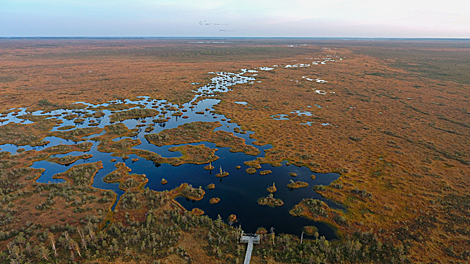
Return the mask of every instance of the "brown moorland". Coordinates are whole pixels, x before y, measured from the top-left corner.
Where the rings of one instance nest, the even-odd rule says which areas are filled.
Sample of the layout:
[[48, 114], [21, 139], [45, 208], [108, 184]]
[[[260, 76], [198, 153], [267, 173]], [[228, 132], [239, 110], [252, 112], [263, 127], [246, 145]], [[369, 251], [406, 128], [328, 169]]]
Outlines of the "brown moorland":
[[[469, 222], [468, 202], [459, 203], [468, 199], [469, 147], [469, 106], [470, 90], [463, 76], [470, 77], [458, 67], [468, 58], [468, 45], [460, 42], [416, 43], [375, 43], [379, 48], [356, 42], [349, 45], [333, 44], [339, 48], [325, 49], [325, 56], [339, 56], [344, 60], [308, 68], [280, 68], [272, 72], [260, 72], [262, 83], [239, 89], [237, 93], [222, 94], [223, 102], [216, 108], [243, 126], [244, 130], [255, 131], [254, 137], [262, 144], [269, 143], [274, 147], [267, 151], [265, 162], [278, 162], [286, 158], [295, 164], [308, 166], [315, 171], [336, 171], [343, 174], [337, 183], [318, 191], [324, 196], [348, 206], [346, 217], [355, 229], [380, 231], [383, 237], [409, 242], [412, 261], [438, 261], [454, 257], [468, 258], [468, 234], [466, 226]], [[322, 84], [306, 81], [302, 76], [320, 77], [329, 82]], [[275, 120], [269, 116], [280, 113], [286, 113], [290, 120]], [[296, 110], [312, 111], [313, 117], [291, 113]], [[460, 77], [455, 79], [440, 78], [441, 74], [454, 75], [453, 68]], [[251, 103], [251, 108], [231, 103], [241, 100]], [[449, 55], [432, 57], [438, 50]], [[326, 90], [326, 94], [314, 93], [316, 89]], [[308, 62], [303, 55], [297, 61]], [[301, 123], [312, 122], [311, 126]]]
[[220, 123], [204, 122], [193, 122], [178, 126], [177, 128], [165, 130], [157, 134], [148, 134], [144, 136], [149, 142], [158, 146], [179, 144], [196, 143], [194, 142], [208, 141], [214, 143], [219, 147], [230, 147], [230, 152], [243, 152], [249, 155], [258, 155], [260, 151], [252, 146], [246, 145], [244, 139], [235, 136], [231, 133], [224, 131], [220, 131], [213, 132], [214, 129], [220, 126]]
[[[304, 200], [292, 210], [292, 214], [326, 222], [337, 228], [342, 240], [329, 244], [318, 238], [316, 243], [324, 248], [337, 247], [344, 262], [376, 262], [392, 260], [403, 262], [456, 262], [469, 260], [470, 237], [469, 190], [470, 154], [469, 150], [470, 46], [467, 41], [354, 41], [326, 40], [235, 40], [227, 44], [193, 44], [186, 40], [78, 40], [0, 39], [0, 107], [3, 112], [13, 107], [26, 107], [30, 110], [58, 109], [80, 101], [94, 103], [135, 98], [142, 95], [167, 99], [178, 105], [193, 97], [191, 82], [208, 83], [210, 70], [237, 71], [242, 68], [279, 65], [275, 70], [259, 71], [256, 83], [239, 86], [235, 91], [216, 95], [222, 101], [215, 109], [239, 125], [261, 144], [270, 144], [274, 147], [266, 151], [266, 157], [255, 162], [276, 164], [286, 159], [293, 164], [307, 166], [317, 172], [339, 172], [342, 176], [329, 186], [314, 187], [320, 194], [347, 207], [344, 213], [312, 200]], [[179, 193], [199, 199], [203, 190], [187, 186], [168, 192], [156, 192], [140, 187], [125, 192], [112, 212], [114, 193], [89, 187], [100, 164], [76, 165], [60, 177], [66, 179], [66, 183], [54, 184], [35, 183], [42, 170], [28, 168], [33, 160], [45, 160], [51, 155], [45, 151], [27, 151], [14, 155], [1, 154], [2, 207], [0, 241], [1, 250], [12, 260], [27, 258], [44, 262], [54, 256], [52, 245], [59, 247], [57, 255], [80, 260], [90, 259], [119, 262], [159, 260], [174, 263], [191, 260], [197, 263], [224, 263], [242, 259], [243, 248], [235, 243], [238, 230], [226, 226], [220, 219], [214, 221], [184, 211], [172, 198]], [[15, 124], [0, 126], [4, 144], [40, 145], [57, 120], [37, 122], [46, 126]], [[296, 238], [276, 235], [273, 245], [266, 239], [253, 254], [253, 263], [297, 262], [310, 261], [288, 252]], [[313, 62], [315, 58], [336, 60], [308, 67], [284, 67], [288, 65]], [[134, 142], [117, 141], [116, 153], [127, 154]], [[355, 244], [360, 252], [352, 255], [345, 249], [348, 242]], [[272, 115], [286, 114], [289, 120], [275, 120]], [[125, 237], [125, 248], [120, 248], [116, 241]], [[137, 229], [152, 236], [147, 237], [134, 233]], [[247, 101], [250, 107], [234, 103], [235, 101]], [[332, 255], [324, 255], [331, 263], [336, 261]], [[112, 144], [107, 134], [102, 140]], [[79, 240], [83, 256], [77, 252]], [[316, 247], [304, 241], [304, 247]], [[376, 255], [379, 246], [385, 249]]]

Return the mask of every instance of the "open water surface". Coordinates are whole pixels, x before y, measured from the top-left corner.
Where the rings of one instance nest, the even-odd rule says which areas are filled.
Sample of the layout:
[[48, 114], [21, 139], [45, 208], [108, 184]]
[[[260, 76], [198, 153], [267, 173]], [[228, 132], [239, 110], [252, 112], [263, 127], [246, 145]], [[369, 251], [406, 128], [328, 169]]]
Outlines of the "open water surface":
[[[182, 105], [186, 111], [183, 115], [189, 117], [185, 119], [171, 115], [175, 111], [168, 111], [168, 106], [179, 107], [164, 100], [154, 100], [144, 96], [138, 101], [127, 100], [119, 103], [134, 104], [141, 108], [152, 108], [162, 112], [166, 108], [168, 112], [164, 117], [172, 117], [164, 124], [155, 124], [155, 129], [151, 133], [156, 133], [188, 123], [199, 121], [210, 122], [218, 122], [222, 125], [214, 130], [224, 130], [244, 139], [246, 144], [253, 146], [261, 151], [257, 157], [239, 153], [231, 153], [228, 148], [216, 147], [214, 143], [206, 142], [191, 143], [191, 145], [203, 144], [207, 147], [218, 149], [215, 154], [220, 158], [211, 164], [216, 168], [212, 171], [204, 170], [204, 165], [185, 164], [178, 166], [167, 164], [157, 164], [134, 155], [129, 155], [129, 159], [118, 158], [97, 150], [98, 142], [90, 140], [99, 134], [87, 136], [84, 140], [93, 143], [91, 150], [84, 153], [93, 154], [92, 158], [85, 160], [79, 160], [70, 166], [66, 166], [47, 161], [38, 161], [33, 164], [32, 168], [45, 168], [45, 173], [36, 181], [46, 183], [58, 183], [64, 180], [51, 178], [56, 174], [64, 172], [74, 165], [99, 161], [103, 161], [103, 167], [95, 176], [93, 187], [110, 190], [121, 196], [124, 192], [118, 188], [118, 183], [110, 184], [103, 181], [104, 176], [115, 170], [115, 163], [109, 160], [116, 158], [132, 169], [132, 173], [145, 174], [149, 181], [145, 187], [158, 191], [170, 190], [185, 182], [195, 187], [202, 186], [206, 192], [203, 200], [195, 202], [180, 197], [176, 200], [189, 210], [196, 207], [201, 209], [210, 217], [215, 219], [220, 215], [226, 222], [230, 214], [236, 214], [238, 221], [234, 225], [241, 225], [245, 232], [255, 232], [258, 227], [264, 227], [268, 230], [273, 226], [277, 233], [301, 234], [303, 226], [314, 225], [319, 229], [319, 234], [329, 239], [336, 239], [333, 229], [324, 223], [311, 221], [290, 215], [288, 211], [305, 198], [319, 199], [327, 203], [330, 207], [343, 209], [343, 207], [323, 198], [311, 188], [315, 185], [327, 185], [340, 176], [335, 173], [312, 173], [307, 167], [287, 166], [285, 160], [279, 168], [263, 163], [256, 174], [249, 174], [245, 171], [248, 167], [242, 163], [264, 156], [264, 150], [271, 148], [270, 145], [259, 146], [253, 144], [254, 140], [248, 136], [254, 132], [247, 131], [240, 133], [235, 132], [236, 128], [240, 129], [239, 125], [231, 122], [223, 115], [212, 113], [213, 107], [221, 101], [213, 98], [216, 92], [226, 92], [232, 90], [233, 86], [255, 82], [254, 73], [258, 71], [242, 69], [240, 73], [217, 72], [208, 85], [197, 88], [193, 100]], [[111, 110], [101, 110], [105, 115], [99, 118], [89, 117], [82, 123], [76, 124], [71, 120], [63, 119], [66, 115], [76, 113], [80, 116], [97, 111], [96, 107], [109, 105], [117, 102], [110, 102], [102, 105], [85, 104], [86, 108], [75, 110], [63, 109], [45, 113], [39, 111], [31, 114], [38, 115], [58, 115], [49, 117], [59, 119], [64, 122], [53, 128], [52, 132], [63, 126], [75, 125], [79, 128], [87, 127], [93, 119], [100, 128], [110, 124]], [[142, 143], [134, 148], [148, 150], [159, 154], [163, 157], [179, 157], [181, 153], [167, 150], [175, 145], [158, 147], [145, 140], [145, 127], [141, 127], [134, 139], [140, 139]], [[54, 137], [47, 137], [43, 139], [51, 142], [45, 146], [17, 146], [10, 144], [0, 145], [0, 149], [15, 154], [19, 148], [39, 150], [61, 144], [73, 144], [77, 142]], [[273, 197], [282, 199], [284, 203], [281, 207], [273, 208], [257, 204], [258, 198], [268, 196], [267, 188], [275, 183], [277, 190]], [[0, 123], [0, 126], [12, 122], [28, 124], [33, 122], [20, 118], [27, 113], [25, 109], [17, 109], [2, 118], [8, 120]], [[156, 117], [149, 117], [120, 121], [130, 129], [137, 128], [137, 124], [151, 124]], [[292, 190], [286, 187], [290, 180], [309, 182], [309, 187]], [[228, 177], [218, 179], [215, 175], [220, 168], [229, 173]], [[221, 198], [218, 204], [209, 204], [211, 197]], [[271, 169], [272, 174], [262, 176], [258, 171]], [[55, 156], [82, 155], [84, 152], [74, 152]], [[212, 182], [216, 186], [214, 190], [208, 190], [206, 186]], [[169, 182], [165, 186], [160, 183], [163, 177]], [[299, 176], [293, 177], [289, 176], [289, 172], [294, 172]], [[257, 70], [273, 70], [274, 68], [261, 68]], [[192, 102], [197, 102], [194, 108], [190, 108]], [[315, 180], [310, 179], [312, 174], [316, 175]], [[140, 158], [133, 163], [132, 158]], [[195, 114], [203, 110], [204, 114]], [[239, 165], [242, 169], [235, 169]]]

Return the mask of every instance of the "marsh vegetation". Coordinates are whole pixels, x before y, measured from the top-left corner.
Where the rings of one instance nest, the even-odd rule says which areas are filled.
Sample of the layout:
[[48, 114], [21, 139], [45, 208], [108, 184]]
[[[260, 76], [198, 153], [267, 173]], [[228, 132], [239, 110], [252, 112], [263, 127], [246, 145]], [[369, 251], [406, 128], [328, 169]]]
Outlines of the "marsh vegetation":
[[[2, 65], [4, 73], [0, 78], [3, 98], [0, 131], [0, 187], [1, 199], [0, 262], [24, 263], [53, 262], [147, 262], [156, 258], [159, 262], [241, 263], [245, 249], [237, 243], [238, 224], [247, 220], [246, 214], [226, 211], [227, 203], [236, 206], [236, 199], [221, 195], [229, 184], [243, 190], [234, 179], [244, 179], [244, 188], [255, 189], [256, 197], [249, 202], [265, 213], [264, 209], [292, 212], [291, 219], [308, 221], [298, 225], [307, 237], [275, 233], [265, 222], [254, 228], [263, 238], [253, 253], [255, 262], [337, 263], [460, 262], [469, 260], [466, 172], [468, 168], [468, 86], [465, 62], [467, 43], [447, 41], [343, 42], [336, 40], [262, 40], [207, 45], [161, 40], [71, 40], [66, 43], [56, 40], [2, 40]], [[327, 223], [338, 231], [338, 241], [326, 240], [327, 228], [311, 220]], [[219, 179], [203, 166], [221, 167], [230, 175]], [[338, 172], [342, 176], [330, 185], [319, 172]], [[294, 184], [302, 182], [315, 187], [292, 189], [286, 187], [291, 177]], [[261, 195], [262, 204], [285, 202], [276, 209], [256, 204]], [[209, 206], [209, 199], [218, 197], [220, 202]], [[264, 197], [276, 185], [275, 195]], [[217, 179], [217, 188], [208, 187]]]

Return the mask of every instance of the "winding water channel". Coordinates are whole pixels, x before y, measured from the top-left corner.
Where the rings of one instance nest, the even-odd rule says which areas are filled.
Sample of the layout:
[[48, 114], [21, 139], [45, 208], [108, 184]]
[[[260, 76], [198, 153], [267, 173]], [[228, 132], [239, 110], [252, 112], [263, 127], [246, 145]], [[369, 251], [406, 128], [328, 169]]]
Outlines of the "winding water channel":
[[[149, 181], [145, 187], [158, 191], [170, 190], [185, 182], [195, 187], [202, 186], [206, 192], [204, 199], [196, 202], [181, 197], [176, 200], [189, 210], [196, 207], [201, 209], [210, 217], [214, 219], [220, 215], [226, 222], [229, 214], [236, 214], [238, 221], [235, 225], [241, 225], [245, 232], [254, 232], [259, 227], [264, 227], [268, 230], [273, 226], [277, 233], [301, 234], [303, 226], [314, 225], [319, 229], [319, 233], [329, 239], [336, 239], [333, 229], [324, 223], [311, 221], [290, 215], [288, 211], [305, 198], [323, 199], [330, 207], [338, 208], [342, 207], [322, 197], [311, 188], [315, 185], [327, 185], [340, 176], [335, 173], [312, 173], [307, 167], [288, 166], [285, 161], [278, 167], [263, 163], [261, 170], [271, 170], [273, 174], [265, 175], [245, 173], [247, 168], [243, 163], [264, 156], [264, 150], [271, 148], [270, 145], [259, 146], [253, 144], [254, 140], [248, 136], [254, 132], [247, 131], [240, 134], [240, 125], [231, 122], [223, 115], [213, 113], [213, 107], [221, 101], [213, 98], [217, 92], [228, 92], [236, 86], [256, 81], [256, 71], [261, 70], [271, 70], [275, 68], [259, 68], [250, 70], [243, 69], [238, 73], [216, 72], [208, 85], [196, 87], [194, 98], [181, 106], [173, 105], [165, 100], [159, 100], [143, 97], [136, 101], [126, 100], [124, 104], [136, 104], [137, 108], [152, 108], [160, 112], [168, 110], [168, 105], [179, 108], [187, 118], [172, 116], [170, 110], [165, 117], [171, 117], [167, 122], [155, 125], [153, 132], [146, 132], [144, 127], [139, 127], [138, 124], [151, 124], [156, 117], [139, 118], [120, 121], [130, 129], [138, 128], [139, 132], [133, 139], [139, 139], [142, 143], [134, 148], [147, 150], [157, 153], [163, 157], [181, 157], [181, 152], [172, 152], [168, 149], [178, 145], [157, 146], [148, 142], [144, 136], [149, 133], [156, 133], [188, 123], [199, 121], [208, 122], [220, 122], [221, 126], [215, 129], [229, 132], [245, 140], [245, 144], [253, 146], [261, 151], [258, 156], [250, 156], [241, 152], [231, 153], [227, 147], [218, 147], [213, 143], [203, 141], [190, 144], [195, 145], [203, 144], [207, 147], [219, 149], [214, 153], [220, 158], [211, 164], [216, 168], [212, 171], [204, 170], [204, 165], [185, 164], [178, 166], [167, 164], [158, 164], [131, 154], [128, 159], [118, 158], [118, 162], [123, 162], [132, 169], [132, 173], [145, 174]], [[94, 144], [86, 153], [94, 155], [91, 159], [75, 161], [70, 167], [47, 161], [38, 161], [33, 164], [32, 168], [45, 168], [45, 173], [36, 181], [44, 183], [56, 183], [64, 181], [52, 178], [55, 174], [64, 172], [74, 165], [99, 161], [103, 161], [103, 167], [95, 176], [93, 187], [115, 191], [120, 196], [125, 192], [120, 190], [117, 183], [111, 184], [103, 182], [103, 177], [116, 169], [111, 153], [104, 153], [97, 150], [98, 142], [89, 140], [99, 134], [94, 134], [83, 139]], [[105, 114], [100, 118], [88, 117], [81, 123], [77, 124], [62, 117], [76, 113], [79, 117], [96, 112], [98, 107], [107, 106], [115, 101], [104, 104], [96, 105], [84, 103], [87, 107], [79, 110], [61, 109], [47, 113], [33, 112], [34, 115], [50, 115], [64, 122], [51, 130], [55, 131], [62, 127], [76, 125], [73, 129], [89, 127], [89, 123], [97, 123], [100, 128], [110, 124], [110, 117], [113, 112], [109, 110], [100, 110]], [[38, 150], [61, 144], [73, 144], [74, 142], [56, 137], [47, 137], [43, 140], [50, 141], [48, 145], [35, 147], [27, 146], [17, 146], [10, 144], [0, 145], [0, 149], [15, 154], [19, 148]], [[266, 188], [274, 183], [276, 184], [277, 190], [273, 197], [282, 199], [285, 204], [277, 208], [258, 205], [257, 199], [268, 195]], [[26, 124], [31, 122], [20, 117], [28, 112], [24, 109], [17, 109], [2, 118], [7, 119], [1, 125], [13, 122]], [[290, 189], [286, 186], [291, 178], [289, 172], [295, 172], [298, 176], [293, 180], [306, 182], [310, 185], [306, 188]], [[217, 178], [215, 175], [220, 167], [231, 174], [225, 178]], [[214, 197], [220, 198], [220, 203], [210, 205], [209, 200]], [[83, 151], [54, 156], [61, 157], [69, 155], [82, 155]], [[209, 191], [206, 186], [211, 183], [215, 183], [215, 189]], [[160, 183], [163, 177], [169, 182], [165, 186]], [[316, 175], [315, 180], [310, 179], [312, 174]], [[131, 160], [139, 157], [137, 161]], [[240, 170], [235, 168], [241, 166]]]

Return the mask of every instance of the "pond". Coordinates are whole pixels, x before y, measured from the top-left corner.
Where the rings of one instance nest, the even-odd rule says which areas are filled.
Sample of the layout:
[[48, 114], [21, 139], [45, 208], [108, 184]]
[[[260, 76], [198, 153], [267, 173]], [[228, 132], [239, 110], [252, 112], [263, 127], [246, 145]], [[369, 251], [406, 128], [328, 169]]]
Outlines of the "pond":
[[[211, 164], [216, 168], [211, 171], [203, 169], [205, 165], [186, 164], [175, 166], [166, 163], [160, 164], [131, 154], [126, 160], [97, 150], [99, 142], [93, 141], [94, 137], [105, 134], [105, 131], [83, 138], [83, 141], [94, 143], [91, 149], [85, 153], [94, 155], [91, 158], [77, 161], [70, 165], [66, 166], [44, 160], [35, 162], [32, 168], [44, 168], [46, 172], [36, 181], [44, 183], [58, 183], [64, 180], [53, 179], [53, 175], [64, 172], [73, 165], [103, 161], [103, 168], [99, 170], [94, 180], [93, 187], [111, 190], [120, 196], [125, 192], [118, 188], [118, 184], [104, 183], [103, 178], [117, 168], [112, 160], [118, 158], [117, 162], [123, 162], [132, 169], [132, 173], [145, 174], [149, 181], [146, 187], [156, 191], [170, 190], [185, 182], [195, 187], [202, 187], [206, 193], [202, 200], [195, 202], [181, 197], [176, 200], [187, 209], [200, 208], [211, 218], [215, 219], [220, 215], [227, 223], [229, 214], [236, 214], [238, 221], [233, 225], [241, 225], [245, 232], [255, 232], [258, 227], [264, 227], [268, 230], [273, 226], [277, 233], [301, 234], [303, 226], [314, 225], [319, 229], [319, 234], [329, 239], [335, 239], [336, 235], [331, 227], [322, 222], [313, 222], [303, 218], [290, 216], [289, 211], [304, 198], [320, 199], [333, 208], [343, 209], [343, 207], [323, 198], [311, 188], [315, 185], [327, 185], [340, 176], [335, 173], [313, 173], [306, 167], [288, 166], [285, 160], [277, 167], [263, 163], [255, 174], [247, 174], [244, 162], [254, 160], [258, 157], [264, 157], [264, 151], [271, 148], [271, 145], [258, 146], [250, 136], [253, 132], [241, 130], [239, 125], [230, 121], [226, 116], [213, 113], [213, 107], [221, 101], [212, 97], [218, 92], [226, 92], [232, 90], [233, 86], [246, 84], [254, 81], [256, 77], [243, 75], [257, 71], [244, 69], [239, 73], [217, 72], [209, 84], [196, 88], [194, 97], [191, 101], [181, 105], [174, 105], [167, 101], [141, 97], [136, 101], [126, 100], [122, 102], [113, 101], [99, 105], [83, 103], [83, 109], [61, 109], [46, 113], [38, 111], [31, 114], [38, 116], [46, 115], [50, 117], [63, 121], [50, 131], [64, 131], [93, 126], [101, 128], [112, 123], [111, 116], [129, 109], [110, 111], [111, 106], [122, 104], [133, 106], [130, 109], [154, 109], [160, 112], [153, 116], [128, 119], [119, 121], [131, 129], [137, 128], [138, 132], [131, 139], [140, 139], [141, 143], [133, 148], [144, 149], [157, 153], [163, 157], [179, 157], [182, 153], [169, 151], [171, 147], [182, 145], [169, 145], [157, 146], [146, 140], [145, 134], [154, 134], [186, 124], [199, 121], [206, 122], [218, 122], [222, 124], [213, 131], [223, 130], [243, 139], [247, 145], [257, 148], [261, 152], [256, 156], [248, 155], [242, 152], [230, 152], [228, 147], [217, 147], [215, 143], [204, 141], [189, 144], [194, 145], [204, 144], [207, 148], [216, 149], [215, 155], [220, 158]], [[39, 150], [61, 144], [75, 144], [73, 141], [51, 136], [43, 139], [50, 142], [44, 146], [16, 146], [12, 144], [0, 145], [0, 149], [15, 154], [19, 148]], [[257, 199], [270, 195], [266, 188], [274, 184], [278, 187], [273, 197], [282, 199], [284, 205], [274, 208], [257, 204]], [[5, 121], [1, 125], [12, 122], [19, 123], [32, 123], [21, 116], [27, 113], [25, 109], [16, 109], [2, 117]], [[307, 182], [309, 187], [290, 190], [287, 186], [290, 179]], [[152, 132], [145, 129], [156, 118], [167, 119], [167, 122], [155, 124]], [[219, 169], [229, 172], [229, 176], [220, 179], [215, 176]], [[54, 157], [63, 157], [69, 155], [79, 156], [84, 152], [73, 152], [68, 154], [54, 155]], [[288, 120], [284, 115], [280, 114], [272, 117], [278, 120]], [[211, 204], [209, 200], [216, 197], [221, 199], [219, 203]], [[271, 170], [272, 174], [260, 175], [261, 170]], [[160, 184], [162, 177], [169, 182], [165, 185]], [[215, 184], [215, 189], [209, 190], [206, 185]], [[291, 172], [297, 173], [296, 177], [289, 176]], [[305, 114], [310, 113], [302, 111], [297, 114]], [[76, 114], [75, 118], [65, 118]], [[115, 142], [126, 137], [114, 139]], [[79, 118], [83, 118], [80, 122], [75, 122]], [[177, 112], [182, 115], [172, 115]], [[97, 111], [101, 115], [94, 115]]]

